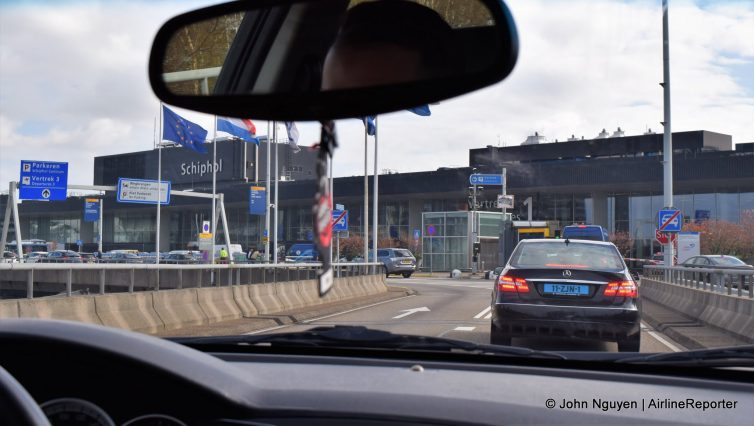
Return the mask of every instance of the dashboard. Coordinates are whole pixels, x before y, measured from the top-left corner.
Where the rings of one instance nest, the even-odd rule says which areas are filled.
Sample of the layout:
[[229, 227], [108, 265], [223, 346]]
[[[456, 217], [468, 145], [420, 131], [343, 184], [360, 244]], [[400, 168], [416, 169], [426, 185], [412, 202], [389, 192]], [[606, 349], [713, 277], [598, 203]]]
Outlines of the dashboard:
[[[434, 359], [336, 356], [276, 353], [220, 352], [208, 354], [173, 342], [126, 331], [85, 324], [42, 320], [5, 320], [0, 323], [0, 364], [30, 393], [53, 425], [267, 425], [434, 425], [467, 424], [479, 425], [564, 423], [571, 424], [750, 424], [754, 409], [754, 385], [750, 382], [658, 375], [514, 365], [461, 363]], [[655, 398], [739, 401], [736, 409], [704, 411], [692, 410], [637, 410], [551, 409], [545, 405], [548, 398], [559, 400], [605, 398], [618, 401]]]

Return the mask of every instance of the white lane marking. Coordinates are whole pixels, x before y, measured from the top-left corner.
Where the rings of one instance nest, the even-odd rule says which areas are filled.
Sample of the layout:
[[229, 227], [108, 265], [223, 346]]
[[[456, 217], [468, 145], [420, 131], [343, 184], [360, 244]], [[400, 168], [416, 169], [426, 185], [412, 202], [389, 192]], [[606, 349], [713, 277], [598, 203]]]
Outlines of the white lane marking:
[[402, 313], [392, 318], [394, 319], [400, 319], [408, 316], [418, 312], [429, 312], [430, 310], [429, 308], [425, 306], [425, 307], [416, 308], [404, 310], [400, 311], [404, 313]]
[[477, 327], [467, 326], [459, 326], [454, 329], [454, 331], [472, 331]]
[[478, 319], [482, 317], [486, 314], [491, 310], [491, 306], [489, 306], [484, 309], [484, 310], [480, 312], [476, 315], [475, 314], [474, 319]]
[[674, 352], [680, 352], [684, 350], [673, 344], [661, 336], [651, 328], [642, 322], [641, 323], [641, 329], [658, 341], [663, 344]]
[[336, 313], [302, 321], [302, 323], [309, 323], [320, 320], [325, 319], [344, 314], [368, 308], [403, 299], [416, 296], [414, 295], [409, 295], [402, 297], [398, 298], [384, 301], [344, 311]]
[[398, 298], [387, 300], [364, 306], [323, 316], [302, 321], [303, 322], [277, 326], [255, 331], [244, 333], [246, 335], [253, 335], [288, 327], [296, 325], [305, 324], [336, 316], [341, 315], [368, 308], [403, 299], [416, 296], [414, 295], [409, 295]]
[[251, 332], [245, 333], [242, 334], [246, 335], [254, 335], [263, 333], [287, 327], [290, 325], [279, 325], [281, 326], [277, 326], [259, 330]]
[[487, 314], [484, 318], [485, 319], [491, 319], [492, 317], [492, 313]]

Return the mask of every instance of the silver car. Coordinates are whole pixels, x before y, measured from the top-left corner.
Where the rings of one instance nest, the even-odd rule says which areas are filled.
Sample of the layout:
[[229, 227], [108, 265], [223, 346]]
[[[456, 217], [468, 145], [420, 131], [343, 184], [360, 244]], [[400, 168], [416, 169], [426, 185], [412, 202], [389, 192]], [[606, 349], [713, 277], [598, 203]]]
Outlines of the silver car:
[[415, 272], [417, 263], [416, 259], [408, 249], [394, 248], [389, 248], [385, 249], [380, 249], [377, 251], [378, 261], [383, 263], [384, 273], [388, 276], [392, 274], [401, 275], [405, 278], [408, 278]]

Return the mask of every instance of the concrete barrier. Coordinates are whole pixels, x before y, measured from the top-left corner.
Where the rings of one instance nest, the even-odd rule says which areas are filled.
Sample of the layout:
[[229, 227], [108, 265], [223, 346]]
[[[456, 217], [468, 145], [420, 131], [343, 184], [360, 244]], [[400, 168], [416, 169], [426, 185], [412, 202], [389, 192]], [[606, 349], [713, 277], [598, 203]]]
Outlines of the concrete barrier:
[[78, 296], [72, 297], [25, 299], [18, 299], [19, 313], [19, 317], [26, 318], [61, 319], [102, 325], [102, 323], [96, 312], [94, 300], [94, 296]]
[[295, 282], [290, 282], [278, 283], [275, 285], [277, 298], [282, 304], [284, 310], [291, 310], [298, 309], [305, 306], [304, 300], [297, 288], [299, 282], [293, 281]]
[[[312, 306], [321, 304], [326, 302], [325, 300], [319, 296], [319, 285], [318, 280], [305, 280], [297, 282], [297, 289], [305, 304], [305, 306]], [[330, 294], [333, 289], [331, 289]]]
[[242, 316], [241, 311], [235, 301], [232, 287], [217, 287], [213, 288], [209, 287], [196, 289], [198, 302], [199, 306], [206, 316], [209, 323], [238, 319]]
[[[345, 288], [344, 279], [342, 278], [335, 278], [331, 289], [322, 299], [323, 303], [328, 303], [340, 301], [348, 299]], [[317, 291], [317, 297], [318, 295], [318, 289]]]
[[278, 298], [276, 293], [275, 284], [255, 284], [248, 286], [250, 299], [260, 315], [264, 315], [276, 312], [279, 312], [283, 310], [283, 304]]
[[258, 315], [258, 311], [256, 307], [253, 303], [250, 296], [249, 291], [249, 285], [237, 285], [232, 287], [233, 297], [235, 302], [240, 310], [242, 316], [247, 317], [252, 317]]
[[201, 325], [209, 322], [207, 317], [199, 305], [197, 289], [181, 289], [179, 290], [168, 290], [153, 292], [153, 305], [155, 310], [167, 329], [173, 329], [191, 325]]
[[165, 326], [155, 310], [153, 306], [153, 293], [149, 292], [141, 293], [126, 293], [94, 296], [94, 302], [96, 311], [103, 325], [135, 331], [153, 333], [163, 330]]
[[0, 318], [19, 318], [19, 306], [17, 300], [4, 300], [0, 302]]
[[230, 287], [191, 288], [84, 296], [8, 300], [0, 302], [0, 318], [11, 318], [22, 317], [63, 319], [97, 324], [150, 333], [193, 325], [200, 325], [239, 318], [263, 315], [272, 315], [287, 311], [339, 301], [345, 301], [386, 292], [384, 275], [335, 278], [333, 287], [323, 299], [319, 297], [317, 280], [309, 280], [272, 284], [237, 285]]
[[715, 326], [724, 329], [735, 336], [742, 337], [750, 342], [754, 342], [754, 302], [750, 299], [745, 299], [724, 294], [710, 294], [707, 305], [699, 317], [701, 321]]
[[653, 302], [660, 304], [685, 316], [721, 330], [737, 338], [754, 344], [754, 299], [745, 298], [672, 284], [643, 277], [640, 284], [640, 296]]

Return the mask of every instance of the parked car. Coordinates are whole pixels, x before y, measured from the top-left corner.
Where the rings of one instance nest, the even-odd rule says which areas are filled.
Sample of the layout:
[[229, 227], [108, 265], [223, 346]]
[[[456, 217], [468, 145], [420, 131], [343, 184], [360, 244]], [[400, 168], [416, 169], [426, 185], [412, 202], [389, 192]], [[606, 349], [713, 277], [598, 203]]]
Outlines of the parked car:
[[17, 262], [17, 258], [16, 254], [10, 251], [4, 251], [3, 254], [2, 258], [2, 262], [8, 263], [12, 263]]
[[513, 337], [547, 337], [556, 336], [617, 342], [619, 351], [640, 351], [640, 308], [638, 296], [638, 289], [621, 255], [614, 244], [607, 242], [541, 239], [531, 239], [520, 241], [494, 287], [491, 304], [492, 308], [491, 343], [509, 345]]
[[195, 264], [201, 261], [191, 252], [185, 251], [187, 252], [172, 252], [167, 255], [164, 259], [161, 259], [161, 263], [170, 264]]
[[143, 259], [136, 254], [128, 252], [119, 252], [111, 254], [107, 259], [106, 263], [125, 263], [134, 264], [143, 263]]
[[410, 278], [416, 269], [417, 263], [416, 259], [408, 249], [396, 248], [387, 248], [377, 250], [377, 261], [383, 263], [384, 272], [386, 276], [395, 275], [401, 275], [405, 278]]
[[602, 241], [604, 242], [609, 241], [608, 233], [602, 226], [596, 225], [571, 225], [563, 228], [561, 236], [562, 239], [576, 239], [585, 240]]
[[78, 252], [68, 250], [57, 250], [49, 252], [45, 257], [38, 259], [38, 263], [82, 263], [82, 259]]
[[87, 263], [96, 263], [97, 259], [93, 253], [79, 253], [82, 259], [82, 262]]
[[725, 255], [701, 255], [692, 257], [683, 262], [682, 266], [688, 267], [709, 268], [752, 268], [753, 266], [747, 264], [735, 256]]
[[312, 243], [295, 243], [288, 250], [285, 257], [285, 262], [292, 263], [315, 262], [320, 260], [316, 246]]
[[25, 260], [23, 260], [27, 263], [35, 263], [46, 257], [49, 253], [45, 251], [34, 251], [36, 252], [32, 252], [25, 256]]

